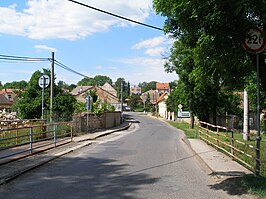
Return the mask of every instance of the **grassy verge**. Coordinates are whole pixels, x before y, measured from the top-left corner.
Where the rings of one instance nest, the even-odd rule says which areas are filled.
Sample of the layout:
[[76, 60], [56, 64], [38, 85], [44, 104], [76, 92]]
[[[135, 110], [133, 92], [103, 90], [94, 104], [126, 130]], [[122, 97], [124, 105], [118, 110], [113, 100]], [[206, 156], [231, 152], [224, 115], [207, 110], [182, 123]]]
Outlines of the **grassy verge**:
[[[265, 172], [263, 172], [265, 166], [266, 166], [264, 162], [261, 166], [262, 173], [260, 174], [264, 176], [258, 176], [250, 175], [243, 177], [241, 181], [235, 182], [239, 184], [237, 185], [243, 188], [243, 190], [247, 190], [249, 192], [247, 193], [253, 194], [259, 197], [260, 198], [266, 198], [266, 179]], [[198, 126], [195, 126], [195, 129], [190, 129], [188, 123], [179, 123], [171, 121], [167, 122], [174, 127], [183, 130], [187, 138], [194, 139], [192, 138], [197, 139], [198, 137]], [[264, 147], [266, 148], [266, 144], [263, 139], [261, 146], [261, 150], [263, 151], [261, 159], [262, 158], [263, 160], [265, 156]], [[238, 135], [241, 136], [243, 135]]]
[[262, 176], [258, 176], [258, 177], [251, 175], [243, 177], [243, 178], [240, 185], [244, 187], [248, 192], [257, 196], [260, 198], [266, 198], [266, 178]]
[[184, 131], [185, 134], [187, 138], [191, 139], [198, 138], [198, 125], [197, 127], [196, 125], [194, 129], [190, 129], [189, 126], [189, 124], [187, 123], [179, 123], [171, 121], [168, 121], [168, 123], [172, 126], [181, 130]]

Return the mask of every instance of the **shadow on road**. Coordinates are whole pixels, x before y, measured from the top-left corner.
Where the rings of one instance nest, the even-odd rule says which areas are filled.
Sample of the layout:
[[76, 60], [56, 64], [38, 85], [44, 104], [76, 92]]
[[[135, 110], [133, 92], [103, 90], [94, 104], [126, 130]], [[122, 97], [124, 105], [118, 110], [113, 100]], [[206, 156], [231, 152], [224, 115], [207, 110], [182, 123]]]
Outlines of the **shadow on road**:
[[89, 157], [85, 159], [79, 158], [68, 158], [64, 157], [59, 161], [52, 162], [46, 166], [34, 170], [27, 175], [22, 176], [11, 183], [0, 187], [0, 198], [10, 199], [11, 198], [58, 198], [56, 199], [65, 198], [69, 198], [73, 199], [78, 198], [118, 198], [133, 199], [139, 189], [145, 185], [152, 184], [160, 179], [148, 177], [149, 175], [141, 173], [129, 174], [127, 173], [129, 165], [124, 164], [120, 164], [114, 160], [110, 159], [101, 159]]
[[248, 192], [249, 189], [245, 188], [241, 182], [243, 181], [245, 177], [244, 178], [245, 173], [239, 172], [216, 172], [211, 174], [212, 175], [220, 176], [226, 178], [223, 180], [221, 179], [220, 181], [213, 185], [210, 185], [210, 188], [216, 190], [222, 190], [226, 192], [230, 195], [236, 195], [241, 196], [246, 194], [250, 194]]

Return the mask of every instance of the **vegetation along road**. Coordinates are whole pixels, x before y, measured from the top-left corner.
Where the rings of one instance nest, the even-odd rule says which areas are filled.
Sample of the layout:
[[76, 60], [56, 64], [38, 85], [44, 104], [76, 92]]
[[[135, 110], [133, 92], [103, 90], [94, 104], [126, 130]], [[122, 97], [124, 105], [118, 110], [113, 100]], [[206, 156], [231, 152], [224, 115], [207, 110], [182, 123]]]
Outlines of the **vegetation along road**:
[[170, 126], [162, 121], [132, 113], [128, 116], [133, 120], [133, 124], [130, 129], [113, 134], [95, 141], [95, 143], [89, 146], [64, 156], [43, 166], [33, 170], [11, 182], [0, 187], [0, 198], [10, 199], [11, 198], [39, 198], [37, 199], [52, 198], [62, 199], [69, 198], [125, 198], [129, 199], [138, 198], [200, 198], [204, 199], [209, 198], [241, 198], [237, 195], [231, 195], [224, 191], [222, 186], [218, 186], [213, 178], [208, 175], [185, 143], [181, 140], [183, 133]]

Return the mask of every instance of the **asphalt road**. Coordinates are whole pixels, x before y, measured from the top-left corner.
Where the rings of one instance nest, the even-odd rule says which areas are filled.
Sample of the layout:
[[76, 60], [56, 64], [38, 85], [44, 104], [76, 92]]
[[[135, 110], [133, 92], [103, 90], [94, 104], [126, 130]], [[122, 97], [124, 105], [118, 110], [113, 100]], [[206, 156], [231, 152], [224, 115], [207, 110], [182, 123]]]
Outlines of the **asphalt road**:
[[176, 199], [197, 198], [201, 199], [211, 198], [223, 199], [228, 198], [237, 198], [237, 196], [230, 195], [215, 185], [215, 181], [206, 173], [192, 153], [181, 139], [183, 135], [181, 132], [169, 126], [164, 122], [144, 116], [133, 114], [131, 117], [134, 122], [132, 126], [129, 130], [118, 132], [95, 141], [94, 144], [69, 154], [25, 174], [13, 181], [0, 187], [0, 199], [16, 198], [39, 199], [65, 199], [69, 198], [74, 199], [96, 198], [103, 199], [123, 198], [127, 199], [142, 198], [156, 198], [165, 199], [172, 198]]

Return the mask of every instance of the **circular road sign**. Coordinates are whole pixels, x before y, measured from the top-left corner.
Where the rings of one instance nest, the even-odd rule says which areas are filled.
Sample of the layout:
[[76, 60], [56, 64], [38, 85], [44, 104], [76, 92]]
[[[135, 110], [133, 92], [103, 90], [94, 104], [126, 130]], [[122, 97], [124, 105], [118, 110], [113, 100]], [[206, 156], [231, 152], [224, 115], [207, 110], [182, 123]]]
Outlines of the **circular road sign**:
[[246, 33], [245, 38], [243, 42], [243, 47], [249, 52], [255, 53], [259, 53], [263, 51], [266, 45], [266, 42], [264, 38], [263, 37], [263, 31], [260, 29], [256, 27], [255, 27], [247, 30]]
[[48, 87], [49, 83], [50, 83], [50, 79], [49, 76], [46, 75], [42, 75], [39, 79], [38, 83], [41, 88], [45, 88]]

